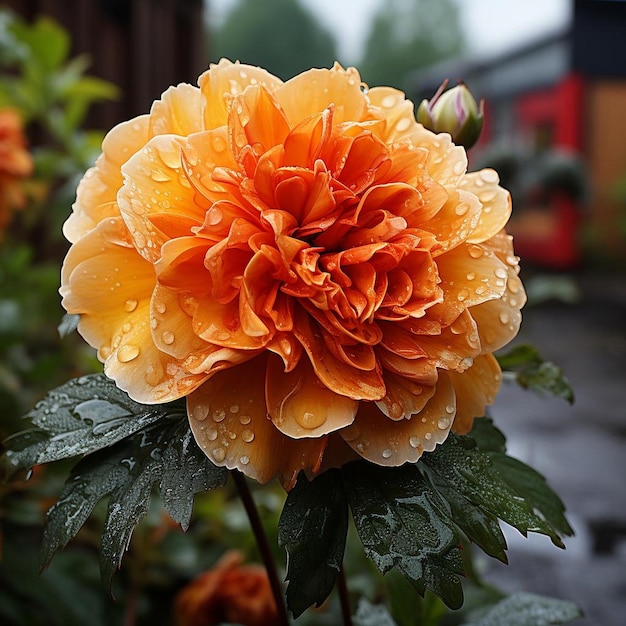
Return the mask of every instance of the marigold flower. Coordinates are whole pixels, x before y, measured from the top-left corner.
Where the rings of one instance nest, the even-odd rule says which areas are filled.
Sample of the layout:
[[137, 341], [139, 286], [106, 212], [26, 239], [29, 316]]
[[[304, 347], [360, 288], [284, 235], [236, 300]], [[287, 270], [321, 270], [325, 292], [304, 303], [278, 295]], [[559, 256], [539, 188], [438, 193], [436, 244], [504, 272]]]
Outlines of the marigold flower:
[[23, 132], [22, 121], [18, 112], [13, 109], [8, 108], [0, 110], [0, 232], [1, 234], [11, 219], [14, 209], [21, 208], [25, 202], [25, 197], [19, 180], [32, 174], [33, 166], [32, 157], [28, 151], [26, 139]]
[[525, 296], [510, 238], [503, 229], [511, 213], [510, 199], [492, 169], [467, 174], [466, 152], [445, 134], [434, 135], [415, 120], [413, 106], [400, 91], [386, 87], [365, 88], [355, 68], [312, 69], [284, 83], [262, 69], [223, 60], [199, 77], [199, 88], [184, 84], [168, 89], [147, 114], [119, 125], [106, 136], [101, 157], [79, 185], [76, 203], [63, 231], [73, 244], [63, 265], [61, 294], [67, 312], [80, 314], [79, 331], [97, 351], [108, 375], [138, 402], [158, 403], [186, 396], [190, 423], [198, 443], [216, 464], [238, 469], [263, 483], [277, 474], [289, 489], [301, 469], [313, 474], [361, 456], [377, 464], [395, 466], [416, 460], [445, 440], [451, 428], [465, 433], [495, 398], [502, 376], [493, 352], [515, 337]]
[[175, 623], [180, 626], [210, 626], [226, 622], [242, 624], [244, 626], [275, 626], [277, 619], [277, 610], [266, 570], [258, 565], [242, 565], [244, 559], [240, 553], [233, 551], [225, 554], [214, 568], [199, 576], [178, 593], [175, 603]]

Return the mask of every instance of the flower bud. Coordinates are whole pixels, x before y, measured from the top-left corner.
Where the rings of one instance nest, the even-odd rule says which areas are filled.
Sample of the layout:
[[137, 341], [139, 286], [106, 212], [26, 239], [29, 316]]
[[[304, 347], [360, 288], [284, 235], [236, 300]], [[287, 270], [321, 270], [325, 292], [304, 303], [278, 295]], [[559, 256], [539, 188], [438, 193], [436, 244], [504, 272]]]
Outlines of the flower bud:
[[445, 92], [448, 82], [447, 78], [439, 88], [431, 101], [424, 99], [420, 104], [417, 110], [417, 121], [430, 130], [437, 133], [449, 133], [456, 144], [469, 148], [475, 144], [479, 137], [482, 130], [484, 118], [484, 103], [482, 99], [479, 106], [465, 84], [461, 83]]

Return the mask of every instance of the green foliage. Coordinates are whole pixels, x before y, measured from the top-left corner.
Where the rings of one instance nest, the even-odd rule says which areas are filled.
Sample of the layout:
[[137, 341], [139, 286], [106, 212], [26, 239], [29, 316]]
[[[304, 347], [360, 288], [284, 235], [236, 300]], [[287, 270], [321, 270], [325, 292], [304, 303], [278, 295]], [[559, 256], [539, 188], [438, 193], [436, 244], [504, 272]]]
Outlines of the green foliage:
[[574, 391], [561, 368], [552, 362], [543, 360], [534, 347], [527, 345], [518, 345], [506, 353], [498, 356], [498, 360], [504, 372], [512, 372], [519, 385], [526, 389], [542, 394], [552, 395], [563, 399], [570, 403], [574, 403]]
[[336, 59], [336, 46], [332, 37], [301, 4], [298, 0], [265, 0], [261, 2], [254, 0], [240, 0], [230, 13], [221, 28], [212, 33], [212, 43], [211, 58], [216, 61], [222, 57], [260, 66], [285, 80], [312, 67], [331, 67]]
[[343, 561], [348, 525], [348, 510], [338, 470], [330, 470], [314, 481], [309, 481], [301, 475], [296, 485], [287, 497], [279, 523], [279, 541], [286, 549], [288, 556], [287, 578], [289, 582], [286, 595], [287, 602], [294, 616], [298, 618], [310, 605], [320, 606], [333, 589]]
[[364, 80], [371, 85], [387, 85], [409, 91], [409, 76], [411, 72], [449, 58], [460, 55], [464, 48], [464, 38], [457, 6], [452, 0], [389, 0], [383, 4], [375, 18], [367, 43], [364, 57], [359, 65]]

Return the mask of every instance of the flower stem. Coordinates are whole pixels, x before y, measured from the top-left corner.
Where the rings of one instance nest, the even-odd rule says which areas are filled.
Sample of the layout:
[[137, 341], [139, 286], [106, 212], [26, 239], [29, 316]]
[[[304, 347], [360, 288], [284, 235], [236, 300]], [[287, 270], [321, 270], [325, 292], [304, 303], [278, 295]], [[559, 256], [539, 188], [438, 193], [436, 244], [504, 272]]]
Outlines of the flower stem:
[[279, 580], [273, 555], [268, 543], [258, 512], [245, 478], [243, 474], [236, 470], [232, 470], [231, 473], [239, 494], [244, 506], [254, 534], [260, 554], [265, 565], [277, 609], [278, 619], [277, 626], [289, 626], [289, 620], [285, 604], [282, 586]]
[[340, 569], [337, 582], [337, 587], [340, 600], [341, 610], [344, 626], [353, 626], [351, 616], [351, 612], [349, 600], [345, 574], [343, 566]]

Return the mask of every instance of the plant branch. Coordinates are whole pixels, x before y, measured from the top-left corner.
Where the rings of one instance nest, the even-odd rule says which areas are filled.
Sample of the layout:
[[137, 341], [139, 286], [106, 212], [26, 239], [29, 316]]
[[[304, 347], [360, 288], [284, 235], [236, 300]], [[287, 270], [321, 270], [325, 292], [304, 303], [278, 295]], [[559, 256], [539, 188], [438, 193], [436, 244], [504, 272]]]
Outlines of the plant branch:
[[268, 576], [277, 609], [278, 617], [277, 626], [289, 626], [289, 620], [285, 604], [283, 589], [277, 574], [276, 565], [270, 548], [255, 504], [243, 474], [236, 470], [232, 470], [231, 473], [239, 494], [244, 506], [252, 528], [257, 544], [258, 548], [267, 571]]
[[344, 626], [353, 626], [352, 619], [345, 574], [344, 569], [342, 564], [339, 572], [337, 582], [337, 587], [340, 600], [341, 610]]

